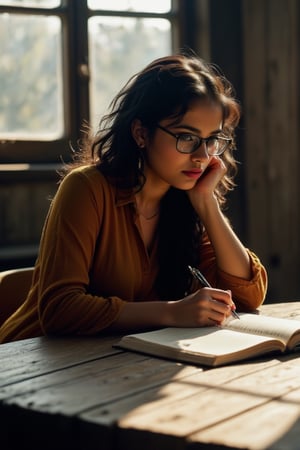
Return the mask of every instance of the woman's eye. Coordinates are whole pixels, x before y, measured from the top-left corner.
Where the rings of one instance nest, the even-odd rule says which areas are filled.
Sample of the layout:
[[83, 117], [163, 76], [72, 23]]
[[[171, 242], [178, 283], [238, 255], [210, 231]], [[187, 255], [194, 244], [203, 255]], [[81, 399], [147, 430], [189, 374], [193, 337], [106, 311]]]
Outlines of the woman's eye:
[[180, 137], [181, 140], [187, 142], [194, 142], [198, 140], [197, 136], [189, 134], [181, 134]]

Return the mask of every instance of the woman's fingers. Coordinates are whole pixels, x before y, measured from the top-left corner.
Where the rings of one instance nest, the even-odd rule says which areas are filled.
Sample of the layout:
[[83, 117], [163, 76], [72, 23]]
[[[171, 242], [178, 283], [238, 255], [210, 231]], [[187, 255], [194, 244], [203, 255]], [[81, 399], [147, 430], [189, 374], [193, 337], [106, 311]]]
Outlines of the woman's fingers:
[[198, 312], [198, 316], [200, 324], [201, 323], [205, 322], [205, 325], [212, 323], [213, 325], [217, 324], [221, 324], [231, 313], [231, 309], [230, 305], [225, 302], [221, 300], [217, 300], [212, 298], [199, 299]]
[[171, 326], [185, 326], [189, 327], [196, 326], [208, 326], [220, 324], [230, 315], [234, 304], [231, 298], [231, 292], [212, 288], [203, 288], [179, 301], [170, 302], [171, 309], [173, 312], [171, 315]]

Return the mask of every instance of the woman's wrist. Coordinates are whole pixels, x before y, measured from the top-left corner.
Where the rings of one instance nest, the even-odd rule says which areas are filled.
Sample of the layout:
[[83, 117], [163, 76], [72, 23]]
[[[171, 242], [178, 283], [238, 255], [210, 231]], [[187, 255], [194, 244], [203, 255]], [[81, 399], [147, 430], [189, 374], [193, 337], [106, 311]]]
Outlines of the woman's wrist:
[[177, 315], [176, 314], [178, 303], [178, 301], [167, 301], [166, 303], [165, 301], [164, 319], [166, 323], [166, 326], [173, 327], [178, 326], [177, 320], [176, 319]]
[[212, 219], [217, 216], [222, 216], [222, 213], [217, 199], [214, 195], [210, 195], [202, 198], [194, 208], [196, 212], [204, 226], [206, 226], [208, 221]]

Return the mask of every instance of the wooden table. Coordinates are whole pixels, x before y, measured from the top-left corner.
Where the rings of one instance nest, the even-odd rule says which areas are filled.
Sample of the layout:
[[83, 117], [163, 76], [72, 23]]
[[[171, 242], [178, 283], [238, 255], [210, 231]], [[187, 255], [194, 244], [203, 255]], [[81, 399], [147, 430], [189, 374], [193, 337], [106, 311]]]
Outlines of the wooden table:
[[[123, 351], [112, 346], [120, 337], [90, 338], [46, 338], [42, 337], [0, 345], [0, 448], [4, 450], [17, 448], [35, 450], [80, 450], [164, 450], [229, 449], [300, 449], [300, 353], [281, 356], [275, 356], [213, 369], [207, 369]], [[266, 305], [261, 309], [264, 314], [300, 319], [300, 301], [282, 304]]]

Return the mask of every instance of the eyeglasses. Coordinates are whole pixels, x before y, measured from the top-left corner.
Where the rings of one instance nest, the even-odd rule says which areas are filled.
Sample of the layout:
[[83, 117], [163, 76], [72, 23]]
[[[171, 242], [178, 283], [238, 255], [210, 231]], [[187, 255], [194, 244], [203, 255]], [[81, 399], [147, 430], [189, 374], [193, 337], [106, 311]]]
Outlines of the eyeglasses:
[[232, 139], [218, 136], [211, 136], [207, 138], [202, 138], [196, 135], [189, 133], [183, 133], [175, 134], [170, 131], [161, 125], [157, 125], [157, 129], [158, 128], [170, 135], [176, 138], [176, 148], [178, 152], [187, 154], [191, 154], [195, 152], [204, 142], [205, 144], [205, 149], [208, 155], [213, 156], [218, 156], [225, 152], [226, 149], [228, 148], [232, 141]]

